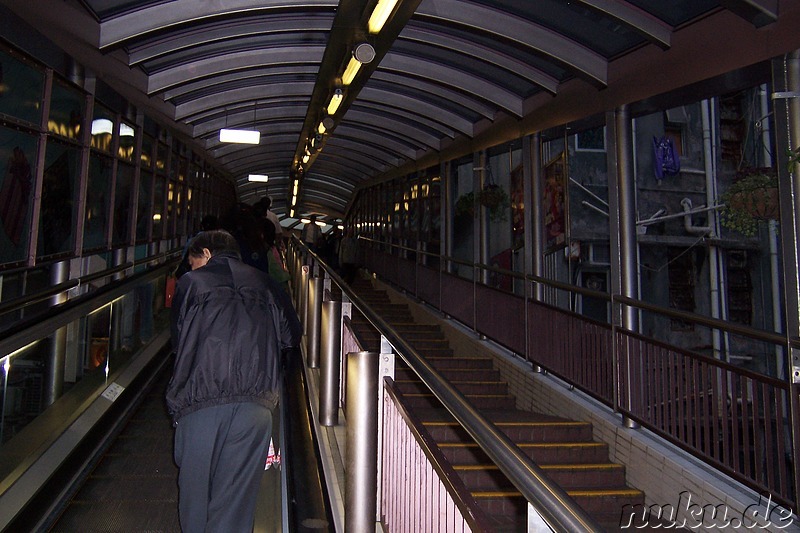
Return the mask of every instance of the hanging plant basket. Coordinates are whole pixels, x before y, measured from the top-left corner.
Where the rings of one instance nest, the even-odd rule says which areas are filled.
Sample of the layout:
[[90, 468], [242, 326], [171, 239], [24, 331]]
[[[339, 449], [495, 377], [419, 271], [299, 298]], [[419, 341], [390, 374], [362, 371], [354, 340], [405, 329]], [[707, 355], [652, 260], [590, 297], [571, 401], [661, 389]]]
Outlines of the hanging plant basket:
[[478, 202], [488, 210], [491, 221], [501, 221], [506, 219], [506, 211], [510, 203], [510, 199], [506, 192], [498, 185], [492, 183], [485, 186], [478, 194]]
[[474, 193], [470, 191], [457, 199], [455, 206], [455, 213], [456, 217], [467, 217], [471, 218], [474, 216], [475, 202], [475, 197]]
[[778, 188], [777, 177], [773, 168], [755, 168], [740, 172], [732, 185], [720, 198], [725, 207], [720, 211], [720, 221], [723, 226], [738, 231], [744, 235], [749, 236], [755, 235], [760, 221], [773, 220], [777, 219], [779, 214]]

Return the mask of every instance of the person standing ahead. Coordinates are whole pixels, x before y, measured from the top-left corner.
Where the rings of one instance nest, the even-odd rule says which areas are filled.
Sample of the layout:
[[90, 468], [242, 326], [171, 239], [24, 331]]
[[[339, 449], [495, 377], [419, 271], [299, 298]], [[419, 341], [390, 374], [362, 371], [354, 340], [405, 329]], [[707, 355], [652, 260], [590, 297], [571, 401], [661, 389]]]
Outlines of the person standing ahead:
[[179, 470], [179, 517], [183, 532], [251, 532], [261, 475], [263, 471], [272, 429], [272, 412], [279, 398], [282, 351], [297, 347], [300, 337], [300, 325], [286, 295], [266, 273], [242, 263], [235, 238], [224, 230], [198, 233], [189, 246], [189, 258], [192, 270], [180, 278], [175, 293], [172, 310], [172, 338], [176, 353], [174, 372], [166, 392], [167, 405], [175, 426], [174, 457]]

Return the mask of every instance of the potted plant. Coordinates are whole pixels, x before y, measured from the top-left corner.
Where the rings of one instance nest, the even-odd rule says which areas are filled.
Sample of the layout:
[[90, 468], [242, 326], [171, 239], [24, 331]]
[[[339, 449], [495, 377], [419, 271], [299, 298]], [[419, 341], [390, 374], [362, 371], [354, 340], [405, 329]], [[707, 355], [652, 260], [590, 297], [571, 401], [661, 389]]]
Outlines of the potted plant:
[[478, 201], [482, 206], [486, 207], [489, 213], [490, 220], [495, 221], [502, 221], [506, 219], [506, 211], [510, 203], [510, 199], [506, 192], [500, 186], [493, 183], [489, 183], [481, 189], [478, 195]]
[[455, 206], [455, 217], [467, 217], [472, 218], [474, 215], [475, 197], [474, 193], [471, 191], [460, 196], [457, 200]]
[[755, 235], [760, 221], [765, 220], [776, 219], [779, 213], [777, 181], [777, 176], [773, 168], [751, 168], [739, 172], [730, 187], [720, 198], [723, 207], [720, 212], [720, 221], [723, 226], [738, 231], [747, 237]]

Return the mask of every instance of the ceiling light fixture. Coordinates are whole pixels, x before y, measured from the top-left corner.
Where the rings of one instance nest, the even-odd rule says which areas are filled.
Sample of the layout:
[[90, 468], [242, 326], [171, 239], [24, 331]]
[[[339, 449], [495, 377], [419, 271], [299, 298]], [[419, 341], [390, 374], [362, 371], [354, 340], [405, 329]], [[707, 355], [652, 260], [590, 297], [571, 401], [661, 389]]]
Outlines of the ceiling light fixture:
[[302, 162], [304, 164], [308, 163], [309, 159], [310, 159], [310, 155], [307, 153], [303, 155]]
[[261, 182], [265, 183], [269, 180], [267, 175], [254, 174], [250, 174], [248, 177], [248, 181], [251, 182]]
[[[224, 128], [220, 130], [219, 142], [246, 144], [260, 144], [260, 132], [256, 129], [257, 109], [257, 102], [255, 102], [254, 107], [253, 130], [232, 129]], [[226, 127], [227, 125], [227, 108], [226, 110]]]
[[295, 211], [293, 210], [295, 209], [290, 209], [289, 217], [292, 218], [294, 218]]
[[379, 0], [370, 17], [368, 23], [368, 27], [369, 33], [374, 34], [379, 33], [388, 19], [397, 4], [397, 0]]
[[260, 144], [260, 131], [231, 129], [221, 129], [219, 138], [220, 142], [230, 143], [251, 144]]
[[295, 180], [293, 188], [293, 196], [297, 197], [297, 194], [299, 186], [299, 182], [296, 180]]
[[361, 66], [361, 62], [356, 59], [354, 54], [350, 59], [350, 60], [342, 76], [342, 84], [345, 86], [349, 86], [352, 82], [357, 74]]
[[334, 94], [331, 99], [327, 107], [327, 111], [329, 115], [334, 115], [338, 109], [342, 102], [343, 98], [343, 93], [341, 89], [336, 89]]
[[317, 130], [319, 134], [323, 134], [326, 132], [326, 128], [323, 122], [320, 122], [318, 126]]

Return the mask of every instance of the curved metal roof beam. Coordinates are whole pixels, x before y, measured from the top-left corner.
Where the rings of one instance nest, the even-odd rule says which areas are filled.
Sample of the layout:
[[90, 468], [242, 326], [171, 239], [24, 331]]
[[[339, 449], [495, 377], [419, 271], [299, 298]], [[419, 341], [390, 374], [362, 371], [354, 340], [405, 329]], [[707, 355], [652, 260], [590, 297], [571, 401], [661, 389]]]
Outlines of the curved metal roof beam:
[[462, 70], [436, 62], [396, 53], [390, 51], [384, 58], [378, 68], [379, 71], [392, 71], [433, 80], [443, 85], [453, 87], [477, 95], [484, 100], [492, 103], [518, 117], [522, 116], [523, 112], [522, 97], [488, 80], [484, 79]]
[[310, 200], [318, 200], [319, 204], [328, 207], [343, 209], [347, 204], [349, 200], [347, 199], [342, 199], [341, 195], [337, 194], [322, 192], [317, 186], [312, 189], [310, 189], [301, 193], [301, 200], [303, 204], [308, 204]]
[[243, 150], [236, 152], [229, 152], [217, 158], [218, 161], [223, 162], [227, 168], [231, 168], [233, 172], [239, 172], [243, 166], [259, 166], [270, 169], [279, 167], [288, 169], [290, 165], [284, 160], [280, 159], [285, 156], [287, 142], [285, 139], [280, 143], [276, 143], [267, 147], [261, 147], [261, 151]]
[[470, 110], [477, 114], [493, 121], [498, 106], [491, 106], [484, 103], [483, 98], [479, 98], [451, 88], [446, 84], [440, 84], [431, 80], [405, 75], [394, 70], [383, 70], [383, 61], [380, 68], [372, 74], [370, 80], [386, 81], [392, 84], [411, 88], [424, 93], [429, 93]]
[[333, 17], [327, 13], [314, 16], [310, 13], [302, 15], [292, 14], [254, 16], [239, 20], [204, 24], [199, 27], [155, 37], [135, 46], [128, 47], [129, 64], [132, 66], [176, 52], [215, 42], [274, 33], [288, 33], [300, 31], [313, 31], [326, 32], [330, 30]]
[[[345, 134], [351, 128], [356, 131], [364, 130], [371, 133], [377, 137], [386, 137], [397, 141], [407, 146], [416, 151], [429, 151], [432, 147], [414, 137], [406, 135], [407, 128], [401, 129], [397, 129], [389, 125], [388, 121], [373, 117], [365, 120], [356, 120], [348, 119], [340, 121], [336, 128], [340, 135]], [[338, 132], [334, 131], [331, 137], [336, 136]], [[375, 124], [380, 124], [380, 129], [376, 128]], [[410, 133], [415, 134], [416, 130]]]
[[117, 45], [135, 37], [140, 37], [148, 33], [163, 31], [173, 26], [203, 19], [218, 17], [229, 17], [237, 15], [245, 15], [251, 12], [262, 12], [266, 10], [303, 7], [310, 9], [335, 9], [339, 0], [310, 0], [303, 2], [299, 0], [225, 0], [225, 2], [202, 2], [195, 0], [174, 0], [166, 3], [161, 3], [111, 18], [101, 23], [99, 41], [98, 45], [101, 49]]
[[332, 194], [343, 195], [350, 195], [355, 189], [356, 184], [350, 181], [344, 180], [335, 175], [316, 172], [312, 172], [304, 178], [303, 183], [308, 184], [312, 184], [316, 186], [315, 188]]
[[645, 11], [627, 2], [619, 0], [576, 0], [595, 10], [603, 13], [615, 19], [634, 30], [652, 43], [664, 49], [668, 49], [671, 44], [672, 27]]
[[296, 142], [296, 135], [281, 135], [259, 145], [252, 146], [234, 145], [231, 147], [225, 146], [212, 152], [216, 160], [228, 164], [235, 163], [236, 161], [246, 157], [260, 157], [261, 160], [267, 161], [273, 158], [275, 153], [281, 151], [290, 140]]
[[345, 124], [339, 124], [332, 135], [338, 138], [347, 138], [378, 147], [402, 159], [414, 159], [417, 153], [416, 148], [391, 135], [386, 134], [382, 135], [374, 130], [369, 130], [352, 126]]
[[529, 64], [495, 50], [485, 48], [470, 41], [456, 37], [422, 28], [414, 27], [411, 24], [404, 29], [399, 38], [442, 48], [457, 54], [466, 56], [464, 60], [486, 62], [509, 71], [537, 85], [553, 94], [557, 92], [559, 80], [540, 70], [533, 67]]
[[778, 17], [778, 0], [719, 0], [720, 5], [748, 21], [758, 28], [777, 21]]
[[230, 72], [180, 85], [162, 92], [161, 96], [166, 100], [177, 98], [195, 91], [204, 91], [217, 85], [222, 86], [227, 83], [248, 81], [254, 84], [261, 78], [268, 80], [273, 77], [289, 75], [293, 76], [304, 75], [315, 76], [319, 67], [315, 65], [283, 65], [281, 66], [269, 66], [264, 68]]
[[593, 82], [603, 86], [607, 85], [608, 61], [601, 55], [553, 30], [515, 16], [511, 16], [499, 9], [457, 0], [426, 0], [419, 7], [415, 15], [440, 20], [447, 24], [459, 24], [504, 37], [533, 49], [559, 62], [577, 74]]
[[419, 114], [410, 111], [405, 109], [395, 108], [390, 108], [383, 105], [372, 102], [362, 101], [356, 101], [350, 109], [365, 109], [378, 111], [383, 114], [387, 114], [399, 117], [405, 121], [422, 125], [432, 130], [440, 132], [443, 137], [454, 138], [455, 134], [453, 129]]
[[262, 68], [266, 65], [285, 65], [289, 64], [304, 65], [316, 65], [321, 61], [325, 46], [309, 45], [305, 46], [299, 43], [295, 46], [272, 49], [247, 50], [217, 55], [184, 63], [161, 71], [150, 74], [148, 81], [148, 94], [152, 94], [206, 77], [213, 77], [222, 73], [258, 68]]
[[359, 162], [336, 157], [329, 154], [324, 160], [320, 160], [310, 169], [310, 173], [314, 175], [334, 175], [353, 184], [354, 189], [365, 175], [370, 175], [375, 170]]
[[393, 165], [397, 158], [378, 147], [349, 139], [345, 138], [340, 138], [332, 137], [327, 140], [322, 152], [318, 152], [317, 161], [324, 161], [326, 157], [332, 156], [349, 161], [357, 161], [375, 171], [386, 168], [386, 166]]
[[[201, 128], [210, 123], [216, 124], [217, 129], [225, 127], [225, 118], [227, 115], [229, 122], [231, 117], [237, 117], [237, 123], [246, 123], [244, 116], [249, 113], [251, 122], [253, 101], [243, 101], [217, 108], [210, 108], [202, 112], [192, 115], [190, 123], [196, 128]], [[275, 111], [285, 109], [292, 110], [297, 107], [302, 107], [304, 111], [307, 106], [307, 100], [288, 97], [271, 98], [268, 103], [259, 101], [257, 119], [261, 122], [268, 122], [273, 116], [280, 117], [279, 113], [269, 114], [265, 121], [264, 115], [269, 111]], [[286, 116], [295, 116], [290, 111]]]
[[412, 139], [419, 144], [429, 149], [439, 150], [440, 146], [440, 138], [414, 127], [414, 126], [391, 117], [383, 116], [377, 116], [374, 114], [366, 111], [354, 109], [351, 106], [341, 123], [349, 123], [365, 125], [381, 124], [381, 127], [393, 132], [395, 132], [404, 137]]
[[[243, 102], [252, 102], [253, 109], [257, 111], [259, 101], [265, 104], [272, 98], [284, 98], [288, 97], [307, 104], [311, 89], [313, 89], [314, 82], [300, 82], [296, 83], [277, 83], [231, 90], [198, 98], [182, 104], [175, 106], [175, 120], [186, 120], [197, 114], [205, 112], [211, 109], [215, 109], [219, 112], [224, 112], [224, 107]], [[235, 127], [236, 123], [229, 123], [230, 127]], [[253, 117], [251, 112], [250, 122], [252, 125]], [[241, 111], [240, 115], [246, 115], [245, 111]], [[247, 120], [241, 123], [246, 124]]]
[[376, 103], [383, 106], [389, 106], [402, 109], [422, 115], [448, 126], [470, 138], [474, 135], [474, 126], [472, 122], [454, 113], [419, 99], [377, 88], [371, 88], [368, 83], [359, 94], [356, 104], [363, 100]]

